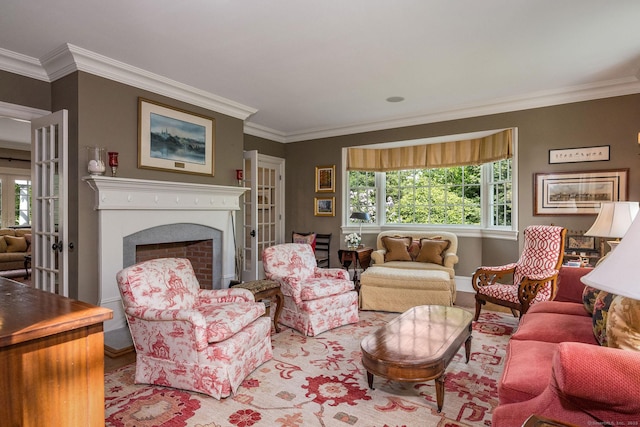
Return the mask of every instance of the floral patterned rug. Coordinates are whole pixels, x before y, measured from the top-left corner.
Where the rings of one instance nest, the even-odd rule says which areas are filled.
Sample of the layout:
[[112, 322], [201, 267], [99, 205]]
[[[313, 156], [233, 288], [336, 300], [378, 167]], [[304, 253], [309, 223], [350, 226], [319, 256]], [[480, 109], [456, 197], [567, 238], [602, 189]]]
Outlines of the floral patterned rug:
[[320, 426], [325, 427], [398, 426], [490, 426], [492, 409], [497, 405], [497, 381], [502, 371], [507, 341], [518, 321], [508, 313], [482, 312], [479, 322], [474, 322], [473, 329], [472, 353], [469, 363], [465, 364], [463, 345], [446, 370], [444, 406], [441, 413], [437, 413], [434, 381], [415, 383], [387, 381], [379, 377], [374, 378], [375, 391], [369, 389], [361, 361], [360, 340], [398, 315], [393, 313], [361, 312], [359, 323], [338, 328], [315, 337], [305, 337], [285, 327], [282, 332], [272, 336], [275, 357], [261, 366], [246, 379], [236, 394], [220, 401], [201, 394], [162, 387], [133, 384], [135, 365], [130, 365], [105, 375], [106, 426], [148, 427], [152, 426], [235, 427], [287, 427]]

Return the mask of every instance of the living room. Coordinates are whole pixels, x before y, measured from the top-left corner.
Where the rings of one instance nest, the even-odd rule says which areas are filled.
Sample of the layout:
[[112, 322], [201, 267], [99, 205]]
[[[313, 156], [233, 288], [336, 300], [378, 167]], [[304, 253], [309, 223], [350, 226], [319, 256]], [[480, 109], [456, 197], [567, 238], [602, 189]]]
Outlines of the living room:
[[[87, 51], [72, 44], [41, 53], [36, 59], [14, 55], [12, 49], [2, 50], [0, 72], [0, 101], [4, 110], [16, 106], [44, 112], [69, 110], [69, 234], [77, 249], [69, 254], [69, 296], [97, 305], [101, 300], [99, 254], [101, 249], [95, 232], [99, 227], [99, 217], [94, 208], [95, 193], [82, 178], [87, 175], [85, 145], [100, 146], [119, 153], [118, 178], [238, 187], [235, 170], [243, 169], [243, 152], [252, 150], [286, 160], [283, 241], [288, 241], [292, 231], [312, 231], [333, 234], [333, 267], [339, 266], [336, 255], [347, 233], [359, 228], [349, 223], [346, 213], [344, 148], [502, 129], [516, 129], [515, 154], [516, 172], [512, 233], [492, 233], [488, 230], [470, 232], [451, 227], [445, 230], [458, 232], [459, 244], [456, 277], [460, 282], [468, 282], [478, 266], [504, 264], [516, 260], [522, 245], [521, 233], [528, 225], [558, 225], [582, 234], [593, 224], [596, 215], [534, 215], [535, 174], [629, 169], [627, 200], [640, 200], [639, 144], [640, 88], [637, 77], [589, 90], [588, 84], [579, 94], [569, 91], [560, 96], [543, 96], [537, 92], [526, 102], [472, 109], [467, 114], [431, 115], [423, 121], [389, 121], [395, 126], [364, 129], [315, 137], [312, 131], [306, 139], [284, 141], [275, 134], [272, 138], [246, 124], [254, 110], [221, 101], [215, 96], [194, 95], [173, 82], [136, 72], [102, 52]], [[142, 168], [138, 166], [139, 98], [146, 99], [215, 119], [215, 156], [213, 177]], [[314, 216], [315, 168], [324, 165], [336, 166], [335, 216]], [[609, 146], [609, 157], [606, 161], [550, 164], [549, 150]], [[363, 244], [374, 247], [376, 237], [383, 228], [376, 224], [364, 224]], [[0, 167], [14, 168], [16, 163], [0, 159]], [[43, 72], [42, 62], [53, 68]]]

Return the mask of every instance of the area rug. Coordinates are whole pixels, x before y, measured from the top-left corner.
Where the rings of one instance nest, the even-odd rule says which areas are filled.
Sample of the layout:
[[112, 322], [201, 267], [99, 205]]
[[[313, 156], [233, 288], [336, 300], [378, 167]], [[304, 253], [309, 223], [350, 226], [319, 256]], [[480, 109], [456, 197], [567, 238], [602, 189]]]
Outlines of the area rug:
[[271, 337], [275, 356], [247, 377], [236, 394], [220, 401], [204, 395], [163, 387], [133, 384], [135, 365], [129, 365], [105, 375], [106, 426], [149, 427], [153, 426], [234, 427], [287, 427], [320, 426], [324, 427], [375, 426], [385, 427], [414, 426], [491, 426], [491, 412], [497, 404], [497, 381], [502, 371], [507, 340], [518, 323], [510, 314], [484, 312], [474, 326], [470, 361], [466, 365], [463, 345], [446, 370], [444, 406], [441, 413], [437, 412], [434, 381], [416, 383], [389, 381], [375, 376], [373, 391], [368, 388], [366, 374], [361, 362], [360, 343], [361, 339], [398, 315], [393, 313], [361, 312], [359, 323], [338, 328], [315, 337], [305, 337], [293, 330], [287, 329]]

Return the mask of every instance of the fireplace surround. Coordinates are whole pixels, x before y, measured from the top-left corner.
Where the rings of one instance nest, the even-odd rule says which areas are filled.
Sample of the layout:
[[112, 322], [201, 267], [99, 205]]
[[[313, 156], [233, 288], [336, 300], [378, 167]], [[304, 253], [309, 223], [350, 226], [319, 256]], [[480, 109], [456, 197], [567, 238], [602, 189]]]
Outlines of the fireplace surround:
[[99, 305], [113, 310], [114, 318], [104, 323], [105, 332], [126, 328], [126, 322], [115, 277], [118, 271], [135, 262], [135, 245], [209, 239], [213, 240], [212, 268], [213, 276], [212, 285], [214, 289], [226, 288], [235, 277], [235, 248], [234, 235], [235, 211], [240, 210], [240, 197], [248, 188], [238, 187], [98, 176], [90, 176], [82, 178], [95, 192], [94, 208], [98, 213]]

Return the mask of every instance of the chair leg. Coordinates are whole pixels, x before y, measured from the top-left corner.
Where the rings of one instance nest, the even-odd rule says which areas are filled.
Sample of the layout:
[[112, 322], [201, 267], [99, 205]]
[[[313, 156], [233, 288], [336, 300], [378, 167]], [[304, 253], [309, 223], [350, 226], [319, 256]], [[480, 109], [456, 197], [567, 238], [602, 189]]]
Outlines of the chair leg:
[[477, 322], [481, 311], [481, 306], [485, 304], [485, 302], [480, 300], [476, 298], [475, 315], [474, 320]]
[[513, 308], [511, 308], [511, 311], [514, 317], [520, 317], [520, 315], [519, 311]]

